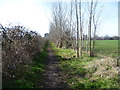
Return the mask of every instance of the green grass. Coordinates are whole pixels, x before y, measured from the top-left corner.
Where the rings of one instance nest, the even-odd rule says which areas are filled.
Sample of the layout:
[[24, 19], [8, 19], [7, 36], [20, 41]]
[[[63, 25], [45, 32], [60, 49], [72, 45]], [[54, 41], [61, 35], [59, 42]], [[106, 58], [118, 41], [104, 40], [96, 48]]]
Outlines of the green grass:
[[55, 44], [52, 43], [50, 44], [52, 49], [53, 49], [55, 54], [59, 57], [60, 56], [67, 58], [71, 58], [70, 57], [75, 55], [75, 51], [71, 49], [64, 49], [56, 48]]
[[[92, 64], [90, 63], [94, 61], [99, 58], [97, 57], [87, 57], [83, 56], [79, 58], [73, 57], [74, 54], [75, 56], [75, 51], [74, 51], [70, 49], [60, 49], [56, 48], [54, 44], [51, 44], [53, 49], [55, 50], [55, 53], [58, 57], [59, 55], [60, 62], [59, 60], [60, 69], [65, 73], [66, 77], [65, 79], [72, 89], [77, 90], [79, 90], [85, 88], [93, 88], [91, 89], [100, 88], [117, 88], [118, 86], [117, 79], [113, 78], [108, 79], [110, 78], [102, 77], [102, 78], [98, 76], [96, 76], [96, 77], [92, 74], [96, 72], [97, 68], [84, 68], [87, 66]], [[112, 45], [109, 43], [112, 43], [114, 47], [113, 46], [113, 51], [116, 47], [116, 43], [115, 42], [117, 41], [109, 41], [107, 42], [97, 41], [97, 45], [98, 44], [100, 45], [96, 46], [100, 48], [96, 48], [100, 50], [101, 47], [100, 46], [104, 43], [106, 43], [104, 47], [103, 45], [102, 47], [105, 48], [105, 46], [110, 45]], [[92, 80], [91, 77], [94, 77], [95, 80]], [[104, 49], [103, 50], [104, 52]]]
[[33, 62], [29, 65], [23, 65], [22, 69], [23, 68], [24, 69], [24, 73], [21, 77], [21, 78], [15, 80], [9, 81], [8, 81], [6, 85], [4, 84], [3, 88], [40, 88], [40, 85], [39, 85], [42, 80], [43, 76], [42, 74], [44, 70], [45, 72], [44, 66], [45, 68], [45, 59], [47, 55], [48, 41], [45, 45], [45, 46], [41, 52], [34, 58]]
[[114, 58], [118, 57], [118, 40], [98, 40], [96, 41], [95, 52], [98, 54], [100, 54], [113, 57]]
[[69, 61], [68, 60], [64, 61], [65, 60], [60, 61], [60, 66], [61, 70], [63, 70], [66, 74], [67, 72], [67, 76], [66, 80], [69, 84], [71, 88], [76, 90], [76, 89], [80, 90], [78, 89], [85, 88], [116, 88], [117, 86], [117, 80], [111, 79], [100, 78], [100, 76], [97, 80], [93, 81], [89, 79], [92, 77], [88, 76], [85, 75], [92, 75], [93, 72], [95, 72], [95, 70], [87, 69], [83, 67], [85, 66], [91, 62], [93, 60], [89, 61], [90, 58], [87, 59], [89, 60], [85, 60], [84, 58], [82, 59], [74, 58]]

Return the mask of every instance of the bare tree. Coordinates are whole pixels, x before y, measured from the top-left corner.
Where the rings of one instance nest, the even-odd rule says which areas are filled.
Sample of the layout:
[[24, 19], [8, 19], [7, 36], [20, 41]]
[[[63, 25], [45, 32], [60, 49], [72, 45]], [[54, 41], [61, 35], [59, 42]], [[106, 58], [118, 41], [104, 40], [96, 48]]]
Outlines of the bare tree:
[[76, 17], [77, 27], [77, 57], [79, 57], [79, 26], [78, 13], [78, 9], [77, 0], [75, 0], [76, 13]]
[[80, 54], [82, 57], [82, 44], [83, 46], [82, 38], [83, 40], [82, 35], [82, 19], [81, 21], [82, 16], [81, 13], [82, 15], [81, 8], [81, 0], [80, 0], [79, 4], [79, 8], [80, 20], [80, 42], [81, 40], [80, 45]]
[[[68, 48], [72, 46], [72, 37], [73, 39], [72, 32], [73, 31], [72, 28], [73, 28], [72, 23], [72, 6], [73, 6], [71, 2], [71, 10], [67, 10], [67, 4], [65, 3], [59, 2], [55, 2], [57, 3], [52, 4], [52, 8], [53, 6], [52, 11], [53, 21], [51, 21], [50, 30], [49, 37], [55, 42], [57, 47], [60, 48], [64, 48], [62, 47], [67, 48]], [[69, 13], [70, 11], [70, 16], [68, 15]], [[57, 38], [54, 38], [55, 37]]]
[[[97, 0], [94, 4], [93, 13], [93, 28], [94, 26], [93, 31], [93, 39], [92, 44], [93, 42], [92, 47], [92, 56], [94, 56], [95, 52], [95, 42], [96, 38], [97, 34], [96, 36], [97, 29], [98, 29], [101, 22], [100, 19], [101, 14], [102, 10], [102, 6], [101, 4], [98, 10], [97, 7], [98, 5], [98, 4]], [[97, 10], [96, 12], [96, 8]]]
[[97, 31], [100, 25], [100, 21], [101, 23], [100, 19], [102, 7], [103, 6], [99, 4], [99, 6], [97, 0], [91, 0], [90, 5], [88, 8], [89, 8], [89, 17], [88, 21], [89, 21], [88, 25], [88, 29], [89, 43], [89, 56], [92, 57], [94, 56], [95, 44], [95, 40], [97, 35], [96, 34]]
[[[57, 47], [61, 48], [66, 47], [64, 48], [75, 47], [77, 57], [82, 56], [85, 45], [86, 45], [86, 51], [88, 51], [90, 57], [93, 56], [94, 56], [95, 40], [96, 36], [96, 32], [100, 23], [99, 22], [99, 18], [100, 14], [98, 12], [97, 7], [98, 5], [96, 1], [95, 0], [91, 0], [91, 1], [87, 7], [89, 9], [88, 12], [88, 17], [86, 12], [85, 14], [85, 8], [81, 6], [83, 6], [83, 4], [81, 0], [79, 2], [79, 4], [77, 0], [73, 0], [75, 1], [73, 3], [72, 0], [68, 6], [66, 5], [68, 4], [60, 2], [54, 3], [52, 7], [53, 19], [50, 25], [50, 31], [49, 36], [51, 40], [55, 43]], [[86, 26], [84, 24], [88, 25], [87, 29]], [[85, 40], [87, 41], [82, 41]], [[74, 7], [73, 5], [74, 3]], [[80, 35], [79, 33], [80, 31]], [[88, 30], [85, 30], [86, 29]], [[57, 38], [54, 38], [55, 37]]]
[[89, 41], [89, 56], [91, 57], [92, 56], [91, 45], [91, 34], [92, 24], [92, 20], [93, 8], [93, 0], [91, 0], [90, 6], [89, 19], [88, 29]]
[[[62, 11], [62, 3], [60, 2], [56, 3], [52, 3], [52, 13], [53, 21], [49, 24], [51, 24], [50, 28], [50, 32], [49, 37], [51, 37], [51, 40], [55, 40], [53, 41], [55, 42], [57, 47], [62, 47], [62, 41], [63, 37], [62, 39], [63, 34], [62, 36], [63, 32], [62, 34], [63, 29], [62, 24], [63, 26], [63, 16], [64, 18]], [[54, 38], [55, 37], [57, 38]]]

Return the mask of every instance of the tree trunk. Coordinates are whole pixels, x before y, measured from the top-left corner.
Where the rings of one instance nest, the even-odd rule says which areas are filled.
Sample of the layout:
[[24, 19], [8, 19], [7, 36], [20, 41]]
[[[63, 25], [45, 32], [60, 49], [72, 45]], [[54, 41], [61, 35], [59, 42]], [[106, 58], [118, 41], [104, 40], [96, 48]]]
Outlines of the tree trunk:
[[77, 57], [79, 57], [79, 27], [78, 14], [78, 9], [77, 4], [77, 0], [75, 0], [76, 13], [77, 26], [77, 49], [76, 47], [77, 51]]
[[91, 2], [90, 12], [89, 23], [89, 56], [92, 57], [91, 42], [91, 32], [92, 20], [92, 13], [93, 9], [92, 11], [93, 5], [93, 0]]
[[83, 45], [82, 38], [82, 27], [81, 14], [81, 0], [80, 0], [79, 4], [79, 8], [80, 20], [80, 42], [81, 40], [80, 45], [80, 54], [82, 57], [82, 43]]

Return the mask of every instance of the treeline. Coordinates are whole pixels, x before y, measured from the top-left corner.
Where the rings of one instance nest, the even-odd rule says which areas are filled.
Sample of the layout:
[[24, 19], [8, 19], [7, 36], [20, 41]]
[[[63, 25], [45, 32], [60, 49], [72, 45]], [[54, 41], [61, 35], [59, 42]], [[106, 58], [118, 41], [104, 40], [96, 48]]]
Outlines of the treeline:
[[96, 1], [98, 0], [92, 0], [89, 2], [84, 2], [81, 0], [71, 0], [71, 2], [54, 2], [51, 4], [52, 20], [50, 24], [50, 32], [48, 36], [49, 39], [56, 44], [57, 47], [62, 48], [62, 47], [67, 48], [71, 48], [77, 51], [76, 56], [77, 54], [77, 58], [78, 57], [83, 55], [83, 50], [87, 52], [86, 53], [91, 57], [94, 56], [95, 52], [95, 42], [97, 38], [96, 39], [97, 34], [97, 30], [98, 32], [102, 20], [101, 16], [102, 8], [103, 5], [99, 2]]
[[37, 33], [33, 31], [29, 30], [25, 27], [20, 25], [10, 25], [6, 26], [6, 27], [1, 24], [0, 25], [0, 30], [2, 41], [2, 72], [3, 84], [7, 82], [8, 80], [12, 80], [22, 78], [23, 74], [25, 74], [25, 66], [27, 65], [29, 66], [34, 59], [35, 56], [42, 50], [46, 40], [43, 38]]
[[[119, 40], [119, 36], [107, 36], [109, 35], [101, 36], [101, 37], [96, 35], [95, 37], [96, 37], [96, 40]], [[87, 35], [83, 35], [83, 40], [87, 40], [88, 35], [87, 37]], [[91, 36], [91, 40], [95, 39], [92, 37]]]
[[119, 40], [119, 37], [117, 36], [109, 36], [107, 35], [103, 37], [98, 37], [97, 35], [96, 40]]

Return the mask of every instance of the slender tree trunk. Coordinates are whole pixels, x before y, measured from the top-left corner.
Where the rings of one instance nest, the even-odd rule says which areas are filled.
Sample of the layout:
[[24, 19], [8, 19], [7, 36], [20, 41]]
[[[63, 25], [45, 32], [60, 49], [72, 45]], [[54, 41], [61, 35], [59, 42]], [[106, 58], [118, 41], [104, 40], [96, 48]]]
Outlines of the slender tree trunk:
[[77, 4], [77, 0], [75, 0], [76, 13], [77, 26], [77, 57], [79, 57], [79, 27], [78, 14], [78, 9]]
[[94, 56], [95, 52], [95, 45], [96, 33], [96, 26], [93, 28], [95, 29], [94, 32], [93, 43], [92, 52], [92, 56]]
[[[93, 33], [93, 47], [92, 47], [92, 56], [95, 56], [95, 40], [96, 40], [96, 31], [97, 31], [98, 26], [100, 24], [99, 18], [100, 18], [100, 13], [101, 13], [101, 10], [99, 10], [99, 12], [98, 13], [96, 13], [96, 7], [97, 7], [98, 2], [96, 2], [94, 3], [94, 7], [93, 7], [93, 26], [94, 26], [94, 33]], [[101, 9], [101, 8], [100, 9]], [[97, 16], [96, 16], [97, 15]]]
[[89, 53], [89, 38], [87, 34], [86, 41], [86, 49], [88, 55]]
[[82, 57], [82, 43], [83, 45], [82, 38], [82, 27], [81, 14], [81, 0], [80, 0], [79, 4], [79, 8], [80, 20], [80, 41], [81, 39], [80, 46], [80, 54]]
[[72, 2], [71, 0], [70, 7], [70, 29], [71, 35], [72, 33], [70, 40], [71, 38], [71, 42], [73, 42], [71, 48], [73, 48], [74, 44], [73, 36], [72, 23], [72, 16], [73, 10], [72, 12], [73, 6]]
[[90, 10], [89, 23], [89, 28], [88, 26], [89, 30], [89, 56], [91, 57], [92, 56], [91, 43], [91, 32], [92, 20], [92, 12], [93, 4], [93, 0], [91, 1]]

